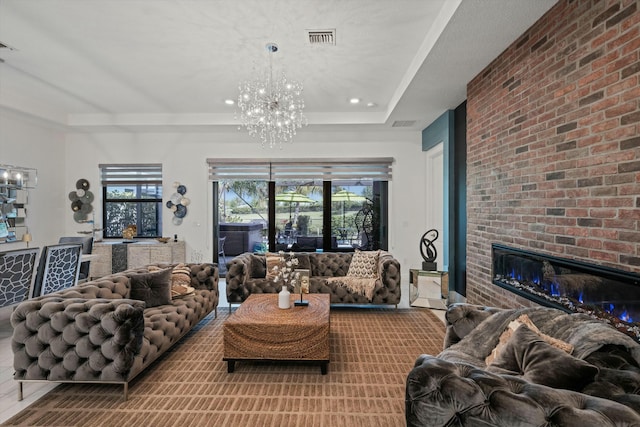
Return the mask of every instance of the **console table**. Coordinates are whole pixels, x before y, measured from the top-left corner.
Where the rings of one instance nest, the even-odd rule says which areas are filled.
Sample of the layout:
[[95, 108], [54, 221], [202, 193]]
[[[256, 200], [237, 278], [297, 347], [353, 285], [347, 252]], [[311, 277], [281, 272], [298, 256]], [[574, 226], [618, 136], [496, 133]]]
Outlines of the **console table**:
[[150, 264], [161, 263], [168, 263], [175, 264], [185, 262], [186, 256], [185, 241], [163, 243], [153, 240], [140, 240], [142, 241], [128, 242], [117, 241], [113, 242], [94, 242], [92, 253], [98, 256], [91, 262], [90, 275], [91, 278], [96, 278], [123, 271], [127, 269], [142, 267]]

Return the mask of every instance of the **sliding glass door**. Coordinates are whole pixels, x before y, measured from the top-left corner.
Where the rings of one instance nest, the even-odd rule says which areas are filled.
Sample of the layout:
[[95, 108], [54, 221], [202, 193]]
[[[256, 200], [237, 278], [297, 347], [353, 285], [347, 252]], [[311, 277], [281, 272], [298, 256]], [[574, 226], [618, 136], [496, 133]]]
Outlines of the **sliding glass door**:
[[391, 178], [391, 158], [376, 159], [302, 159], [283, 161], [275, 161], [260, 159], [208, 159], [210, 179], [213, 183], [213, 235], [214, 261], [219, 263], [224, 275], [224, 263], [235, 256], [245, 252], [286, 251], [310, 252], [319, 251], [343, 251], [387, 249], [388, 182]]
[[218, 235], [219, 254], [223, 248], [225, 257], [232, 257], [245, 252], [284, 251], [343, 251], [383, 249], [387, 248], [386, 227], [386, 183], [369, 181], [365, 182], [335, 181], [304, 181], [294, 180], [274, 182], [258, 181], [231, 180], [213, 183], [216, 192], [214, 225]]
[[311, 249], [322, 248], [323, 222], [323, 186], [322, 181], [307, 181], [291, 180], [275, 182], [274, 206], [275, 216], [275, 241], [277, 250], [289, 250], [296, 245], [307, 242], [320, 242]]

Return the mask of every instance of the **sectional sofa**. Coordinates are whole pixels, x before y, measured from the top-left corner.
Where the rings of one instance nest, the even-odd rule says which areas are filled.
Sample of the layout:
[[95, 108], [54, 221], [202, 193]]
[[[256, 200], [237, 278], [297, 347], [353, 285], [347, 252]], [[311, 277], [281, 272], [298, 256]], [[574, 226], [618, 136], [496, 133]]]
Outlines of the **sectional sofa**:
[[[17, 305], [11, 316], [15, 379], [19, 384], [19, 399], [22, 399], [24, 382], [36, 381], [120, 384], [124, 385], [124, 398], [127, 399], [129, 382], [177, 342], [206, 316], [217, 308], [219, 298], [218, 289], [218, 267], [207, 263], [176, 266], [165, 264], [157, 264], [143, 268], [128, 270], [26, 301]], [[176, 278], [180, 279], [180, 288], [171, 288], [176, 283]], [[170, 294], [176, 289], [186, 291], [178, 294]]]
[[408, 376], [406, 386], [406, 425], [410, 427], [427, 426], [485, 426], [524, 427], [543, 426], [640, 426], [640, 344], [633, 338], [609, 324], [585, 314], [570, 314], [551, 308], [502, 309], [465, 304], [454, 304], [446, 312], [447, 329], [443, 351], [437, 355], [420, 355]]

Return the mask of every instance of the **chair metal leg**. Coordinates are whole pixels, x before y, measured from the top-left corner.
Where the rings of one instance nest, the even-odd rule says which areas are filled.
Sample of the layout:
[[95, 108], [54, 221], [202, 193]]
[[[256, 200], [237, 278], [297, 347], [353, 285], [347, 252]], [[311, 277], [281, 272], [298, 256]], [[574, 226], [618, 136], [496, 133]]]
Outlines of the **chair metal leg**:
[[124, 394], [123, 392], [124, 398], [125, 403], [128, 399], [128, 382], [125, 382], [124, 385]]
[[23, 399], [23, 382], [19, 381], [18, 384], [18, 401], [22, 401]]

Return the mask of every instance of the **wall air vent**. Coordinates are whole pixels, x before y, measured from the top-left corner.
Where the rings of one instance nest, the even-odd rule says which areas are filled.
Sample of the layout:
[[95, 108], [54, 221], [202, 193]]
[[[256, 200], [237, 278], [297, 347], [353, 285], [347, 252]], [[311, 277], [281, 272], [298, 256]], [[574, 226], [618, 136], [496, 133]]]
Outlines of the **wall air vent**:
[[308, 43], [311, 45], [336, 45], [336, 29], [330, 29], [328, 30], [306, 30]]
[[403, 121], [394, 121], [392, 125], [392, 127], [411, 127], [415, 125], [416, 124], [416, 120], [407, 120]]

